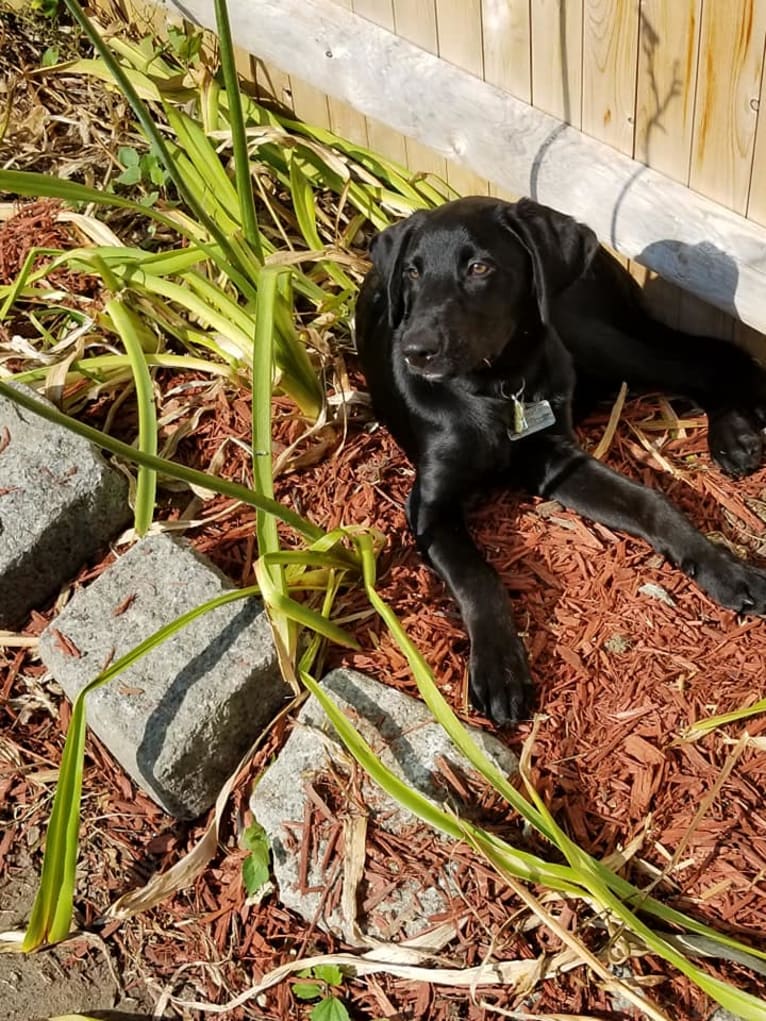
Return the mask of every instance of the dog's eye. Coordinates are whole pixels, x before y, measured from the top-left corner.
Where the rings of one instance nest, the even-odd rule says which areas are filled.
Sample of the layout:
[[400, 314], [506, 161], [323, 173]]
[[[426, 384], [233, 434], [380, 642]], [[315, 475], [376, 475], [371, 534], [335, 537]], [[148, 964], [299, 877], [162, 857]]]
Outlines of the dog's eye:
[[488, 274], [491, 272], [491, 268], [486, 262], [476, 261], [469, 265], [469, 274], [472, 276], [483, 276]]
[[420, 276], [420, 272], [416, 266], [411, 265], [405, 268], [405, 275], [413, 280], [417, 280]]

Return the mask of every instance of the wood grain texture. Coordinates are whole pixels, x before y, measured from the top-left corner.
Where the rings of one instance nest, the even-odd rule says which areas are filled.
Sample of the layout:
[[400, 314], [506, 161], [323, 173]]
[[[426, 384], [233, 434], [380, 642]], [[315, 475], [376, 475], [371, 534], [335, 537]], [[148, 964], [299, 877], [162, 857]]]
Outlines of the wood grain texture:
[[483, 56], [481, 0], [436, 0], [436, 9], [438, 52], [440, 57], [478, 77], [483, 77]]
[[724, 3], [703, 3], [699, 71], [690, 181], [693, 188], [742, 213], [747, 210], [750, 178], [754, 152], [758, 100], [760, 92], [766, 29], [766, 3], [761, 0], [728, 0]]
[[368, 148], [369, 143], [367, 131], [367, 118], [353, 105], [336, 98], [328, 93], [328, 102], [330, 125], [331, 130], [341, 137]]
[[[327, 0], [229, 0], [239, 43], [290, 73], [301, 73], [314, 87], [342, 101], [439, 151], [446, 158], [460, 158], [476, 172], [516, 194], [530, 194], [589, 223], [606, 243], [725, 310], [739, 313], [745, 323], [766, 329], [766, 230], [695, 192], [458, 69]], [[209, 25], [212, 19], [211, 0], [185, 0], [184, 8]], [[412, 102], [413, 83], [417, 83], [417, 102]]]
[[294, 111], [297, 117], [307, 123], [322, 128], [330, 129], [330, 115], [327, 95], [323, 92], [306, 83], [296, 75], [290, 75]]
[[252, 59], [251, 64], [251, 79], [256, 86], [256, 93], [260, 98], [269, 97], [286, 110], [294, 113], [291, 77], [269, 62], [259, 59]]
[[530, 10], [531, 14], [532, 103], [538, 108], [578, 128], [581, 124], [582, 102], [582, 3], [569, 0], [533, 0]]
[[640, 13], [635, 158], [684, 183], [688, 181], [690, 166], [699, 45], [701, 0], [643, 0]]
[[367, 18], [376, 24], [391, 31], [394, 31], [394, 21], [393, 0], [352, 0], [351, 6], [355, 13]]
[[[353, 103], [341, 100], [331, 92], [328, 92], [328, 103], [330, 126], [331, 130], [342, 137], [361, 145], [367, 148], [368, 143], [367, 124], [366, 118]], [[331, 0], [332, 3], [345, 10], [352, 12], [352, 0]], [[329, 46], [325, 53], [331, 54], [327, 59], [332, 59], [332, 50]]]
[[635, 119], [635, 95], [638, 43], [638, 0], [584, 0], [583, 11], [582, 130], [628, 154], [633, 155]]
[[438, 53], [438, 44], [436, 6], [435, 0], [393, 0], [395, 30], [398, 35], [410, 42], [434, 54]]
[[526, 102], [531, 102], [531, 36], [529, 0], [482, 0], [482, 31], [484, 76], [485, 80], [507, 91]]

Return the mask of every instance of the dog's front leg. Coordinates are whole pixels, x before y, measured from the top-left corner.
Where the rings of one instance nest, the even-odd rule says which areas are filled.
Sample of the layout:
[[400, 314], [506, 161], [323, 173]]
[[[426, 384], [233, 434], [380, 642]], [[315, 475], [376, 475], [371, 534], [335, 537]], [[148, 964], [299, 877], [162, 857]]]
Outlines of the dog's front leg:
[[700, 588], [719, 604], [735, 611], [757, 614], [766, 613], [766, 572], [739, 559], [722, 546], [712, 543], [686, 519], [662, 494], [626, 478], [592, 458], [570, 441], [552, 439], [538, 443], [538, 474], [534, 488], [537, 492], [612, 528], [643, 538], [696, 581]]
[[513, 723], [524, 717], [531, 695], [531, 682], [525, 649], [515, 627], [507, 594], [499, 576], [486, 562], [470, 537], [463, 518], [460, 496], [443, 485], [444, 474], [437, 471], [420, 470], [408, 502], [408, 519], [420, 552], [448, 585], [458, 605], [470, 639], [470, 688], [472, 704], [498, 724]]

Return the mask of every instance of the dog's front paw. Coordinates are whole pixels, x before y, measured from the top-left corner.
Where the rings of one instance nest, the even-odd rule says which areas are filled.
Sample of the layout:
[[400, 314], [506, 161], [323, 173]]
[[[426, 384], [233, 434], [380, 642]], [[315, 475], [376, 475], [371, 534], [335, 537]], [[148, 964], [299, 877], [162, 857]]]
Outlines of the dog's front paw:
[[685, 564], [685, 571], [695, 579], [702, 589], [720, 605], [737, 612], [755, 615], [766, 615], [766, 571], [744, 562], [722, 548], [714, 557], [706, 558], [705, 562], [690, 568]]
[[498, 725], [514, 724], [528, 716], [532, 700], [533, 689], [525, 649], [519, 637], [514, 632], [501, 637], [499, 633], [490, 639], [473, 641], [470, 664], [470, 694], [473, 706]]
[[763, 442], [762, 435], [754, 419], [749, 415], [737, 409], [730, 409], [709, 416], [708, 443], [711, 456], [725, 473], [735, 478], [741, 478], [754, 472], [761, 466], [763, 451]]

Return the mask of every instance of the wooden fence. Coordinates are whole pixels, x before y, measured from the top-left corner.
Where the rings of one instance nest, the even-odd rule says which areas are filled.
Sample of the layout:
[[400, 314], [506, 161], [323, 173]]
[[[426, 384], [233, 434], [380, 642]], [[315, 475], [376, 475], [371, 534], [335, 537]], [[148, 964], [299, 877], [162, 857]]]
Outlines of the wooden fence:
[[[498, 172], [490, 181], [465, 164], [478, 162], [461, 91], [436, 92], [435, 62], [414, 64], [410, 43], [448, 65], [497, 88], [485, 97], [511, 96], [662, 174], [644, 179], [644, 187], [658, 192], [654, 210], [645, 203], [633, 214], [650, 221], [655, 213], [682, 219], [695, 192], [736, 213], [715, 236], [732, 279], [717, 260], [710, 290], [717, 309], [625, 259], [646, 288], [651, 303], [673, 324], [734, 339], [766, 357], [766, 337], [719, 310], [732, 308], [763, 331], [766, 320], [766, 215], [766, 111], [758, 116], [764, 100], [764, 49], [766, 41], [766, 0], [229, 0], [233, 25], [251, 27], [238, 36], [256, 55], [243, 55], [240, 68], [259, 88], [300, 117], [377, 150], [416, 171], [436, 173], [459, 192], [514, 196]], [[585, 178], [579, 189], [588, 189], [587, 147], [569, 167], [567, 148], [558, 157], [563, 201], [557, 203], [555, 185], [540, 199], [575, 213], [599, 204], [600, 177], [594, 173], [590, 197], [579, 203], [565, 179], [570, 170]], [[407, 120], [406, 106], [429, 109], [431, 119], [449, 120], [451, 104], [457, 104], [453, 139], [429, 149], [427, 118]], [[376, 80], [372, 70], [362, 65], [390, 52], [407, 64], [410, 77], [399, 76], [394, 63], [379, 70], [378, 103], [372, 93]], [[213, 24], [211, 0], [170, 1], [208, 25]], [[385, 50], [380, 32], [368, 47], [363, 25], [378, 26], [401, 40], [400, 50]], [[762, 305], [763, 313], [745, 315], [736, 296], [738, 275], [747, 284], [749, 309]], [[682, 184], [690, 192], [660, 190], [664, 179]], [[669, 276], [683, 281], [683, 250]], [[641, 246], [616, 241], [617, 247], [635, 256]], [[670, 237], [665, 220], [655, 240], [664, 243]], [[694, 260], [705, 240], [686, 246]], [[488, 123], [483, 144], [493, 144], [493, 124]], [[710, 204], [698, 214], [703, 224], [711, 219]], [[732, 301], [724, 301], [716, 290], [730, 289]], [[707, 264], [703, 259], [694, 273], [704, 275]], [[485, 104], [473, 108], [480, 122]], [[351, 15], [342, 21], [332, 8]], [[283, 30], [284, 46], [273, 40]], [[520, 133], [531, 121], [518, 121]], [[405, 125], [406, 135], [390, 125]], [[655, 266], [651, 254], [642, 262]], [[741, 241], [740, 250], [726, 256]]]

